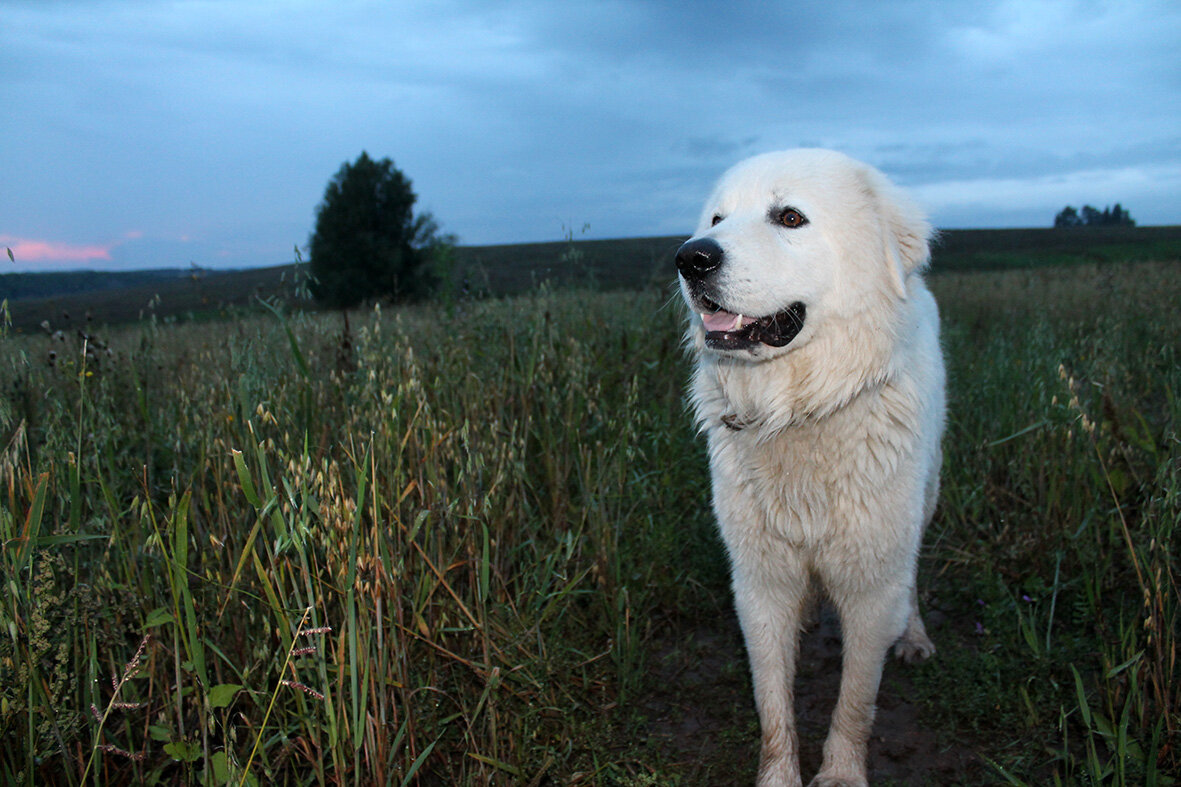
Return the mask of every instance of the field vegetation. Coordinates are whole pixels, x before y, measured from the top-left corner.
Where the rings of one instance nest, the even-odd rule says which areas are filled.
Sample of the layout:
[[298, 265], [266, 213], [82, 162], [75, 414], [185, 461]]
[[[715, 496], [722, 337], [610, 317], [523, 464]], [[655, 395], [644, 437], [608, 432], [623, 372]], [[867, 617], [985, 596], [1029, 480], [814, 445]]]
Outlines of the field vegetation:
[[[758, 744], [742, 654], [721, 630], [731, 626], [724, 556], [712, 530], [703, 449], [682, 403], [688, 366], [679, 346], [682, 318], [670, 286], [646, 280], [628, 288], [534, 286], [512, 297], [471, 299], [460, 293], [412, 307], [317, 314], [272, 299], [248, 315], [172, 323], [149, 313], [124, 327], [4, 336], [0, 358], [0, 782], [16, 784], [750, 785]], [[932, 730], [939, 749], [965, 752], [959, 784], [1170, 784], [1181, 775], [1181, 680], [1177, 663], [1181, 392], [1179, 255], [1141, 262], [1142, 248], [1118, 260], [935, 273], [951, 387], [942, 505], [926, 541], [919, 579], [938, 654], [905, 674], [917, 729]], [[663, 737], [669, 696], [684, 708], [710, 704], [709, 745], [689, 751]], [[898, 784], [944, 783], [916, 755]], [[723, 661], [700, 644], [729, 642]]]
[[[232, 319], [256, 309], [259, 297], [304, 309], [309, 305], [297, 295], [307, 289], [308, 272], [296, 248], [291, 264], [235, 271], [202, 270], [110, 273], [0, 274], [0, 298], [8, 299], [14, 333], [35, 333], [47, 321], [53, 330], [75, 331], [96, 326], [128, 323], [150, 318], [181, 322]], [[659, 288], [668, 282], [670, 260], [685, 238], [676, 236], [583, 241], [568, 229], [565, 240], [543, 243], [455, 247], [452, 255], [440, 255], [429, 274], [436, 284], [435, 297], [447, 302], [463, 298], [514, 295], [532, 292], [541, 286], [603, 290], [631, 290]], [[932, 252], [934, 272], [1002, 270], [1053, 265], [1103, 264], [1181, 259], [1181, 226], [1156, 227], [1083, 227], [1059, 229], [955, 230], [944, 231]]]

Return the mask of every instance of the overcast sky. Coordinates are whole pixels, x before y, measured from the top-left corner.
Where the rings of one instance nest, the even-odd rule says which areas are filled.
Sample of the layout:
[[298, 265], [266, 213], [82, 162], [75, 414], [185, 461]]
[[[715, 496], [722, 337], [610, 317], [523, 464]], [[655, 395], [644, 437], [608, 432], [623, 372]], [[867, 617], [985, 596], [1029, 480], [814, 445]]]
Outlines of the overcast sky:
[[1061, 1], [912, 0], [708, 3], [677, 0], [600, 2], [172, 0], [1, 0], [0, 16], [0, 244], [11, 248], [18, 262], [0, 261], [0, 271], [180, 266], [239, 267], [280, 264], [306, 245], [325, 186], [336, 170], [362, 152], [391, 159], [413, 182], [420, 205], [465, 244], [484, 244], [689, 233], [706, 192], [725, 167], [750, 154], [797, 146], [831, 146], [868, 161], [914, 192], [940, 228], [1048, 226], [1063, 205], [1122, 203], [1140, 224], [1181, 224], [1181, 4], [1175, 0]]

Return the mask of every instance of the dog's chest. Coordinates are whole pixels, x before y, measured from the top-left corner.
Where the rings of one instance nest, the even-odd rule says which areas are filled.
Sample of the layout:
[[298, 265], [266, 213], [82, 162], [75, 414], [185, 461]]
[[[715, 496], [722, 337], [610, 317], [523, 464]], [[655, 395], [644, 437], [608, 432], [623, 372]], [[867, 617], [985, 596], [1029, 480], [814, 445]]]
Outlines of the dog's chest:
[[713, 428], [710, 434], [711, 466], [716, 494], [738, 491], [736, 516], [726, 517], [722, 527], [766, 528], [768, 537], [783, 538], [799, 545], [818, 545], [839, 537], [852, 525], [864, 528], [899, 486], [898, 474], [906, 469], [911, 437], [877, 395], [860, 398], [825, 419], [802, 423], [769, 436], [752, 429]]

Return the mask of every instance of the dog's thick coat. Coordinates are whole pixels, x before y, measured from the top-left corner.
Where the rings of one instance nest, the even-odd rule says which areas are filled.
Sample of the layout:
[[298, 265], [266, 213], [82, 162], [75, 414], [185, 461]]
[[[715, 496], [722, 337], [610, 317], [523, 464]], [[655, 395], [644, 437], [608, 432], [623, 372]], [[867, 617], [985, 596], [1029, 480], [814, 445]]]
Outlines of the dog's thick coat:
[[759, 787], [797, 787], [801, 783], [792, 703], [798, 639], [811, 587], [820, 588], [838, 611], [844, 644], [841, 686], [815, 787], [866, 785], [866, 750], [884, 658], [891, 644], [904, 659], [924, 658], [934, 651], [918, 612], [915, 579], [917, 553], [937, 497], [945, 403], [936, 303], [920, 275], [928, 261], [931, 229], [920, 211], [877, 170], [832, 151], [800, 150], [757, 156], [726, 172], [705, 205], [695, 236], [678, 251], [679, 283], [690, 310], [688, 340], [696, 359], [690, 396], [699, 427], [707, 434], [714, 510], [731, 562], [734, 597], [749, 656], [762, 732]]

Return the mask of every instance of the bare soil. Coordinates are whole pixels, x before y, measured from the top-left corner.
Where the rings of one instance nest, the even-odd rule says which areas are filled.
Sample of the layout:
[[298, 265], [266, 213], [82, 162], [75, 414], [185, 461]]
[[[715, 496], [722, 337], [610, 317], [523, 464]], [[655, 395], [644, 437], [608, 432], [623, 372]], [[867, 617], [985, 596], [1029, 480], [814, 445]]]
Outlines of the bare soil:
[[[654, 690], [639, 703], [647, 722], [647, 748], [662, 753], [662, 771], [680, 776], [683, 784], [717, 787], [752, 787], [757, 772], [759, 733], [745, 651], [734, 614], [721, 612], [713, 619], [701, 619], [675, 626], [658, 644], [649, 664]], [[872, 785], [958, 785], [987, 783], [987, 770], [975, 748], [924, 725], [920, 706], [911, 699], [913, 668], [890, 656], [886, 663], [869, 750], [868, 770]], [[796, 690], [796, 712], [801, 751], [801, 767], [805, 784], [820, 767], [823, 743], [839, 687], [841, 655], [840, 627], [832, 611], [824, 609], [818, 624], [803, 634]], [[938, 648], [942, 615], [934, 611], [927, 615], [928, 629]]]

